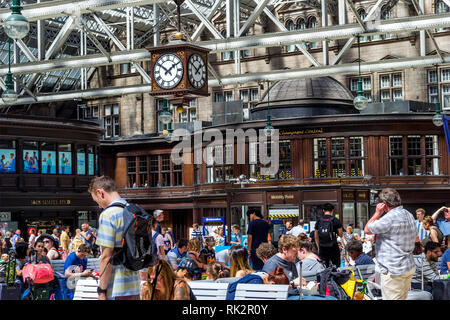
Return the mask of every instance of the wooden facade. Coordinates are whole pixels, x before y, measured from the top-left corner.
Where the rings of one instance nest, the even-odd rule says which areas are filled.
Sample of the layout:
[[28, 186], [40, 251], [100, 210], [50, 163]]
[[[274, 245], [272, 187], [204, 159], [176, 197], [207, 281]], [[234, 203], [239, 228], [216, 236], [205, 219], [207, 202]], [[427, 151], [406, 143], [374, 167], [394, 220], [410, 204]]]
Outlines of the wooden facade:
[[[200, 165], [182, 163], [182, 185], [171, 185], [165, 186], [146, 186], [137, 178], [135, 187], [127, 185], [128, 177], [127, 165], [130, 160], [138, 162], [142, 157], [169, 155], [176, 143], [169, 144], [161, 137], [141, 138], [137, 141], [124, 139], [101, 147], [102, 153], [113, 157], [116, 165], [108, 174], [113, 174], [123, 196], [142, 205], [146, 210], [163, 209], [167, 212], [165, 224], [174, 226], [178, 231], [177, 237], [187, 236], [188, 229], [193, 222], [201, 223], [201, 218], [209, 216], [226, 216], [226, 225], [239, 224], [246, 229], [244, 210], [249, 207], [260, 207], [268, 219], [272, 209], [297, 208], [299, 217], [308, 223], [316, 220], [321, 211], [320, 206], [327, 202], [335, 204], [337, 214], [344, 224], [352, 224], [358, 228], [363, 228], [376, 203], [376, 192], [385, 187], [392, 187], [400, 192], [405, 207], [414, 213], [416, 208], [423, 207], [431, 214], [438, 207], [449, 204], [450, 195], [449, 176], [450, 171], [448, 154], [443, 129], [433, 126], [430, 113], [407, 113], [403, 114], [377, 114], [321, 116], [317, 117], [273, 120], [273, 126], [279, 130], [279, 140], [290, 141], [290, 178], [262, 179], [241, 185], [235, 181], [208, 181], [207, 165], [204, 160]], [[328, 152], [333, 138], [361, 137], [364, 168], [359, 175], [342, 174], [339, 178], [328, 172], [323, 178], [315, 174], [314, 139], [325, 139]], [[411, 148], [406, 141], [403, 145], [403, 158], [394, 160], [389, 151], [393, 144], [390, 137], [414, 137], [420, 149], [414, 160], [413, 174], [406, 172], [411, 165], [408, 153]], [[233, 179], [243, 175], [250, 178], [249, 151], [249, 142], [245, 141], [246, 163], [232, 165]], [[225, 129], [263, 129], [266, 121], [252, 121], [218, 127], [225, 136]], [[425, 148], [425, 136], [428, 149], [430, 137], [434, 137], [436, 154], [430, 159]], [[340, 161], [348, 170], [351, 160], [349, 153], [350, 144], [346, 143], [343, 150], [345, 157]], [[390, 166], [392, 161], [403, 164], [404, 173], [392, 174]], [[162, 168], [159, 161], [158, 175], [161, 182]], [[193, 159], [192, 153], [182, 155], [186, 159]], [[326, 165], [329, 171], [332, 159], [328, 157]], [[434, 172], [429, 171], [430, 162], [435, 166]], [[203, 149], [207, 147], [210, 142], [203, 142]], [[149, 169], [143, 176], [150, 178]], [[175, 227], [175, 221], [182, 224]], [[235, 141], [234, 150], [238, 150]]]
[[[100, 137], [104, 133], [97, 123], [91, 121], [63, 120], [42, 117], [3, 115], [0, 119], [0, 150], [6, 150], [15, 155], [16, 161], [14, 166], [0, 173], [0, 212], [5, 213], [8, 218], [0, 222], [5, 229], [17, 227], [24, 231], [32, 224], [38, 229], [46, 229], [50, 234], [55, 224], [66, 224], [74, 228], [78, 228], [81, 221], [90, 221], [95, 227], [98, 214], [98, 207], [87, 192], [90, 180], [100, 171], [95, 160], [99, 153]], [[35, 145], [36, 160], [33, 164], [33, 170], [28, 170], [28, 164], [24, 157], [28, 145]], [[45, 156], [51, 152], [53, 156], [54, 171], [48, 171]], [[61, 150], [70, 150], [63, 153], [70, 161], [70, 165], [63, 169], [60, 165], [62, 154]], [[5, 149], [8, 144], [13, 147]]]

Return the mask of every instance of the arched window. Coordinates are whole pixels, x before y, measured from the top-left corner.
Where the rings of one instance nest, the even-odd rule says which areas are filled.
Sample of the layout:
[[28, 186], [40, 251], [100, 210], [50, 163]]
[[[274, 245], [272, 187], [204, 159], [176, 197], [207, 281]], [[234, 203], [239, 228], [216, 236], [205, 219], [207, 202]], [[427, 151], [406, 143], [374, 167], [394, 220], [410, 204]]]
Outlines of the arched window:
[[[317, 26], [317, 22], [316, 17], [310, 17], [307, 24], [307, 28], [309, 29], [316, 28]], [[310, 44], [310, 48], [317, 48], [317, 42], [311, 42]]]
[[[446, 13], [450, 12], [450, 7], [442, 0], [437, 0], [435, 4], [435, 13], [439, 14], [442, 13]], [[450, 29], [448, 28], [440, 28], [435, 31], [437, 32], [442, 32]]]
[[[306, 24], [304, 19], [300, 19], [297, 21], [296, 28], [298, 30], [302, 30], [306, 29]], [[306, 48], [306, 45], [303, 41], [301, 44], [302, 47]]]
[[[233, 51], [228, 51], [226, 52], [222, 52], [221, 55], [221, 59], [224, 60], [232, 60], [234, 58], [233, 53]], [[221, 33], [221, 34], [225, 39], [226, 37], [226, 32], [224, 29]]]
[[[359, 11], [358, 9], [358, 14], [361, 20], [364, 21], [365, 17], [366, 19], [367, 14], [365, 10], [364, 9], [360, 9]], [[370, 39], [370, 37], [368, 36], [362, 36], [361, 38], [360, 36], [360, 41], [363, 42], [369, 41]]]
[[[387, 20], [391, 19], [391, 11], [389, 10], [387, 10], [387, 6], [386, 5], [381, 8], [381, 20]], [[388, 39], [392, 38], [392, 35], [390, 34], [384, 34], [383, 37], [384, 39]]]
[[[295, 26], [293, 21], [292, 20], [288, 20], [285, 25], [287, 30], [290, 31], [295, 30]], [[286, 51], [288, 52], [292, 52], [295, 51], [295, 45], [289, 45], [286, 47]]]

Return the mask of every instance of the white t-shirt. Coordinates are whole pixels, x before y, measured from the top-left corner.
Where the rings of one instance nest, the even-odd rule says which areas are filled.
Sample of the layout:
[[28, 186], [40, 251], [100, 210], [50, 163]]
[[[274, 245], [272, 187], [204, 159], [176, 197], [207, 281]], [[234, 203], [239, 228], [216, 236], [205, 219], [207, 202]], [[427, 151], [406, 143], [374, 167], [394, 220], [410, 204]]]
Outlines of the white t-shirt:
[[219, 262], [223, 263], [227, 265], [230, 261], [229, 252], [228, 254], [228, 249], [226, 249], [219, 252], [216, 252], [215, 255], [216, 261]]
[[[161, 246], [164, 247], [164, 237], [160, 234], [156, 237], [155, 242], [157, 248], [157, 252], [158, 258], [162, 259], [162, 255], [160, 251], [160, 248]], [[152, 237], [153, 237], [156, 231], [152, 230]]]
[[285, 233], [288, 234], [290, 234], [296, 237], [298, 237], [298, 235], [302, 233], [306, 233], [305, 229], [302, 226], [298, 225], [294, 227], [289, 231]]

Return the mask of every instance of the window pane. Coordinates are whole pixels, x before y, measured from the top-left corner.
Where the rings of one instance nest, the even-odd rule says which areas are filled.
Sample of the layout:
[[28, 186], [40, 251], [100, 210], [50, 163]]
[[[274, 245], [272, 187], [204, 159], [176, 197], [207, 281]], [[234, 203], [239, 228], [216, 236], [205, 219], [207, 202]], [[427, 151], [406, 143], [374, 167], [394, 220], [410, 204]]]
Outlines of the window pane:
[[314, 139], [314, 158], [326, 158], [327, 156], [327, 148], [326, 139], [324, 138], [317, 138], [319, 139]]
[[363, 138], [361, 137], [351, 137], [349, 138], [350, 152], [350, 157], [363, 157]]
[[420, 156], [421, 154], [420, 150], [421, 140], [420, 136], [408, 136], [407, 139], [407, 152], [408, 156]]
[[381, 88], [389, 88], [390, 86], [390, 79], [389, 75], [384, 75], [380, 77], [380, 84]]
[[403, 91], [401, 90], [393, 90], [393, 100], [395, 101], [402, 100], [403, 98]]
[[332, 138], [331, 141], [331, 151], [332, 157], [345, 157], [345, 143], [344, 138]]
[[428, 83], [433, 83], [437, 82], [437, 72], [433, 70], [432, 71], [428, 71]]
[[343, 226], [346, 226], [350, 224], [354, 225], [355, 221], [355, 203], [343, 202], [343, 220], [342, 222]]
[[240, 100], [242, 100], [244, 102], [248, 102], [248, 90], [241, 90], [240, 93]]
[[403, 156], [403, 140], [401, 136], [392, 136], [390, 137], [389, 138], [389, 142], [390, 156]]
[[408, 159], [408, 175], [420, 175], [422, 174], [421, 159], [415, 158], [413, 159]]
[[250, 92], [250, 100], [253, 101], [257, 101], [259, 97], [258, 94], [258, 89], [251, 89]]
[[450, 69], [442, 69], [441, 72], [441, 81], [446, 82], [446, 81], [450, 81]]
[[381, 100], [384, 101], [389, 101], [390, 99], [390, 92], [388, 91], [381, 91]]
[[56, 174], [56, 143], [41, 142], [41, 169], [42, 174]]
[[425, 146], [426, 156], [436, 156], [439, 154], [438, 151], [438, 137], [435, 135], [431, 136], [426, 136], [425, 139]]
[[364, 78], [362, 78], [363, 90], [371, 90], [371, 79], [368, 77]]
[[86, 155], [84, 146], [79, 146], [77, 149], [77, 174], [81, 175], [85, 175], [86, 173], [86, 160], [85, 162]]
[[393, 74], [392, 83], [393, 81], [393, 86], [402, 86], [402, 74]]
[[127, 172], [130, 173], [136, 173], [136, 158], [134, 157], [128, 157], [127, 160]]
[[111, 114], [111, 105], [105, 105], [104, 108], [104, 115], [106, 116], [110, 116]]

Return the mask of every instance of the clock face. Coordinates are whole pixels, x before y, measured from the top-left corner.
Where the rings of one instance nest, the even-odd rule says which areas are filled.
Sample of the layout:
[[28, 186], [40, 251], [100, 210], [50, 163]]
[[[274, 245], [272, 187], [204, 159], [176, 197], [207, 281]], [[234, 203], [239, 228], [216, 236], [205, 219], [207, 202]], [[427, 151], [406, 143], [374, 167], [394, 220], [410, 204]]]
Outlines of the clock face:
[[205, 85], [207, 73], [206, 66], [205, 62], [201, 56], [201, 55], [194, 53], [189, 57], [187, 68], [188, 78], [190, 82], [194, 88], [199, 89], [203, 87]]
[[171, 53], [160, 55], [155, 64], [153, 72], [154, 78], [158, 86], [164, 89], [172, 89], [176, 87], [180, 82], [183, 77], [184, 68], [181, 60], [178, 55]]

